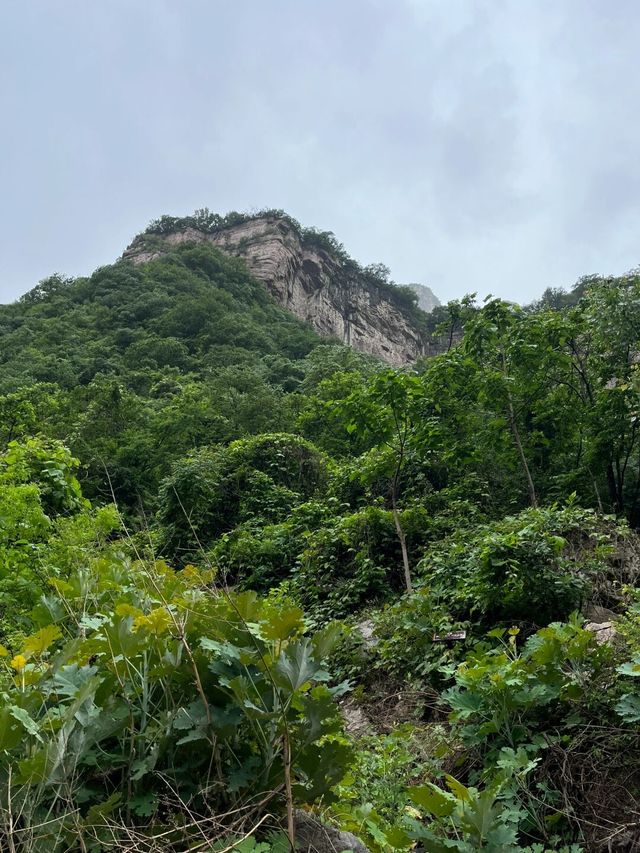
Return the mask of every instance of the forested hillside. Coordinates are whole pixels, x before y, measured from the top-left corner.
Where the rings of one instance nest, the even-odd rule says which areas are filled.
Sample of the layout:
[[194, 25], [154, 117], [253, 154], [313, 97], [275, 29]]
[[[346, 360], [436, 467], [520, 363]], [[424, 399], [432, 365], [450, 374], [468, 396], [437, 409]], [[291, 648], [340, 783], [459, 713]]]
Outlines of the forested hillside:
[[241, 262], [206, 244], [183, 243], [142, 265], [123, 260], [76, 281], [53, 275], [13, 305], [0, 307], [0, 673], [0, 849], [11, 851], [229, 851], [279, 853], [290, 847], [360, 851], [355, 836], [371, 851], [632, 851], [640, 836], [640, 591], [640, 276], [583, 279], [570, 293], [549, 291], [533, 306], [470, 298], [437, 308], [428, 323], [447, 351], [399, 370], [319, 336], [274, 302]]
[[202, 444], [216, 443], [267, 430], [288, 428], [293, 416], [293, 393], [305, 376], [302, 361], [321, 340], [316, 335], [271, 301], [260, 284], [251, 279], [243, 264], [205, 245], [180, 247], [163, 258], [141, 267], [123, 262], [99, 269], [87, 279], [69, 280], [56, 275], [44, 281], [15, 304], [0, 307], [0, 328], [3, 342], [0, 369], [5, 442], [36, 430], [61, 439], [83, 460], [82, 483], [88, 496], [108, 495], [112, 487], [119, 503], [127, 509], [152, 499], [173, 458]]

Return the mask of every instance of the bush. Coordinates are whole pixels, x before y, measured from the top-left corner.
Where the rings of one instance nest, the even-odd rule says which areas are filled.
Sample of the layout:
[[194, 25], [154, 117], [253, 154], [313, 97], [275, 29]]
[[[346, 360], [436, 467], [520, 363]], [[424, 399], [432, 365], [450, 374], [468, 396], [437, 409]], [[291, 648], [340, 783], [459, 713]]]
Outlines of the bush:
[[[385, 601], [403, 587], [402, 558], [392, 512], [374, 505], [350, 514], [339, 516], [319, 529], [308, 533], [290, 588], [313, 618], [321, 622], [350, 615], [366, 604]], [[424, 511], [417, 507], [400, 513], [411, 555], [415, 556], [423, 542], [429, 538], [430, 530]]]
[[[421, 588], [395, 602], [386, 605], [375, 617], [375, 633], [378, 641], [373, 662], [375, 669], [413, 681], [425, 681], [438, 686], [445, 680], [441, 672], [442, 667], [460, 662], [474, 641], [470, 631], [470, 622], [453, 621], [449, 614], [427, 588]], [[446, 642], [434, 640], [434, 634], [442, 638], [448, 633], [467, 629], [468, 637], [465, 641]]]
[[111, 506], [94, 512], [83, 498], [75, 474], [78, 463], [61, 444], [30, 439], [23, 443], [11, 442], [5, 454], [0, 457], [0, 634], [5, 641], [26, 628], [27, 615], [47, 586], [47, 578], [65, 576], [76, 569], [76, 555], [81, 551], [80, 564], [90, 549], [98, 554], [108, 535], [119, 526], [119, 519]]
[[22, 442], [12, 441], [0, 458], [0, 483], [35, 483], [38, 487], [44, 511], [53, 515], [73, 512], [88, 504], [82, 497], [80, 485], [75, 475], [81, 464], [59, 441], [37, 438], [29, 438]]
[[[9, 832], [16, 848], [60, 853], [72, 849], [119, 849], [134, 838], [162, 837], [164, 846], [188, 848], [207, 831], [214, 840], [245, 816], [278, 806], [287, 772], [297, 801], [310, 802], [330, 791], [343, 774], [351, 753], [339, 734], [340, 720], [322, 660], [338, 635], [333, 627], [313, 637], [305, 637], [302, 613], [295, 607], [259, 600], [254, 593], [225, 596], [211, 589], [211, 575], [190, 567], [177, 574], [162, 563], [147, 564], [114, 557], [94, 560], [67, 580], [55, 580], [56, 595], [47, 597], [39, 611], [43, 627], [27, 638], [13, 657], [1, 648], [0, 773], [11, 781], [11, 797], [0, 802], [0, 844], [7, 850]], [[175, 820], [173, 810], [184, 810]]]
[[[442, 546], [437, 546], [425, 555], [418, 568], [422, 579], [441, 599], [456, 618], [479, 617], [484, 625], [507, 621], [543, 625], [553, 620], [563, 619], [580, 606], [588, 591], [594, 574], [606, 568], [604, 558], [610, 549], [607, 528], [594, 512], [569, 506], [563, 510], [556, 507], [528, 510], [453, 537]], [[570, 540], [578, 537], [577, 548]]]
[[161, 549], [165, 553], [186, 558], [211, 545], [216, 538], [246, 521], [267, 524], [285, 519], [295, 506], [307, 500], [321, 488], [326, 479], [326, 459], [311, 443], [298, 436], [283, 433], [262, 435], [234, 442], [225, 448], [203, 449], [175, 464], [171, 475], [163, 484], [160, 497]]

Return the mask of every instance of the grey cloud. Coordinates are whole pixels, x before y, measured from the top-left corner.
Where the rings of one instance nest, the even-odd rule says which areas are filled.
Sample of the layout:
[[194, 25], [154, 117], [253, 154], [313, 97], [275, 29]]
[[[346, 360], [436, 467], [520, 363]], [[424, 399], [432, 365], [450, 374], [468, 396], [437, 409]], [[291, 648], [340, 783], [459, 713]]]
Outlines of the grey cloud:
[[113, 0], [109, 4], [32, 0], [27, 4], [3, 4], [0, 13], [0, 107], [4, 127], [0, 164], [0, 299], [11, 300], [54, 270], [80, 275], [115, 258], [135, 232], [160, 213], [185, 213], [204, 205], [220, 210], [281, 206], [305, 223], [331, 229], [362, 262], [385, 261], [398, 281], [424, 281], [446, 300], [473, 289], [528, 301], [548, 285], [570, 284], [584, 272], [621, 272], [638, 263], [640, 165], [636, 153], [639, 124], [640, 77], [635, 73], [640, 11], [634, 2], [484, 0], [357, 0], [316, 3], [203, 0]]

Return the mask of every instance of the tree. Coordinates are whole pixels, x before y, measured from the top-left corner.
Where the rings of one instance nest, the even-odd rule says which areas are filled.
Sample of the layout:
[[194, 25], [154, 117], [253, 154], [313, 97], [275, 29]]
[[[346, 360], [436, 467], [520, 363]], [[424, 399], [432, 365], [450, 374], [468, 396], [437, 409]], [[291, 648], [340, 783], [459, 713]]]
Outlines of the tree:
[[585, 447], [582, 464], [588, 467], [594, 477], [604, 475], [610, 505], [615, 512], [623, 513], [637, 522], [640, 497], [640, 386], [638, 369], [640, 364], [640, 278], [637, 273], [615, 279], [591, 279], [581, 301], [571, 313], [572, 333], [567, 343], [574, 377], [574, 413], [580, 413]]
[[346, 428], [349, 433], [357, 433], [369, 442], [372, 447], [380, 449], [385, 448], [389, 451], [389, 493], [394, 522], [401, 550], [405, 585], [408, 592], [412, 591], [411, 569], [408, 554], [406, 540], [399, 513], [400, 481], [407, 457], [408, 447], [415, 430], [414, 409], [421, 392], [421, 384], [417, 375], [388, 370], [379, 373], [361, 390], [357, 390], [341, 404], [346, 418]]

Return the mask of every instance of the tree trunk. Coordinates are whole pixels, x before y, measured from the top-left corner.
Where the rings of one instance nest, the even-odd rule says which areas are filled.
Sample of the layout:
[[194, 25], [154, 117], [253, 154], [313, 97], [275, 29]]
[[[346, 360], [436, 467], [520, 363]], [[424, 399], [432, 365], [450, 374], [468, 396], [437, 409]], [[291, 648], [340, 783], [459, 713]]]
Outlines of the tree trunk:
[[522, 445], [519, 432], [516, 421], [514, 409], [510, 392], [508, 398], [509, 420], [512, 433], [520, 459], [527, 483], [529, 492], [530, 503], [532, 507], [537, 508], [538, 504], [535, 487]]
[[507, 397], [509, 423], [514, 440], [528, 486], [530, 503], [533, 508], [538, 508], [538, 502], [535, 487], [523, 448], [517, 424], [512, 396], [508, 384], [509, 380], [505, 353], [502, 345], [500, 349], [502, 364], [502, 371], [505, 382], [505, 386]]
[[407, 592], [410, 593], [413, 591], [410, 567], [406, 543], [406, 538], [402, 526], [396, 502], [397, 488], [397, 482], [395, 477], [392, 487], [392, 512], [397, 535], [400, 543], [402, 555], [405, 584]]
[[287, 834], [291, 850], [295, 850], [295, 833], [294, 810], [291, 774], [291, 756], [289, 735], [288, 728], [285, 728], [285, 732], [283, 738], [283, 756], [284, 770], [285, 794], [287, 817]]
[[612, 462], [608, 462], [606, 468], [606, 475], [610, 501], [611, 501], [612, 507], [615, 513], [619, 513], [623, 510], [622, 502], [614, 467]]

